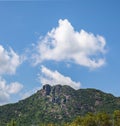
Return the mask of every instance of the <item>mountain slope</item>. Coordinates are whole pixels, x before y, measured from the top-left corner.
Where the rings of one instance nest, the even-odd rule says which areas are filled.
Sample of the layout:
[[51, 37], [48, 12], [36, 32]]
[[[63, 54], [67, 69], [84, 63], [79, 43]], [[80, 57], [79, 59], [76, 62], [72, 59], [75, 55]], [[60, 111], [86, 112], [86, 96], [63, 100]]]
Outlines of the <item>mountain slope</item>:
[[65, 122], [70, 121], [79, 115], [83, 115], [89, 112], [95, 112], [104, 111], [110, 113], [111, 113], [115, 110], [120, 108], [120, 98], [114, 97], [114, 96], [95, 89], [83, 89], [75, 90], [68, 86], [63, 86], [59, 85], [51, 87], [50, 85], [44, 85], [43, 88], [36, 93], [30, 97], [24, 100], [19, 101], [18, 103], [6, 105], [0, 107], [0, 126], [6, 126], [7, 123], [12, 119], [13, 119], [17, 122], [18, 126], [29, 126], [36, 125], [36, 126], [41, 123], [48, 123], [50, 122], [61, 123]]

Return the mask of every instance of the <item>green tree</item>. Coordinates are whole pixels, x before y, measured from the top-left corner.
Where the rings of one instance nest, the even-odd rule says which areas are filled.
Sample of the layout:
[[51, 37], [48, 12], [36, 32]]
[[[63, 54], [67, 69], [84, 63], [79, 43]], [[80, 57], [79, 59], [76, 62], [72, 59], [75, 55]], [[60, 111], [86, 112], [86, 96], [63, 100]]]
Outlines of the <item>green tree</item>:
[[105, 113], [98, 113], [96, 116], [96, 118], [97, 126], [112, 126], [112, 122], [109, 114]]
[[10, 122], [10, 123], [7, 124], [7, 126], [17, 126], [16, 122], [12, 119]]
[[65, 126], [98, 126], [97, 125], [95, 119], [95, 115], [91, 113], [87, 114], [86, 116], [82, 117], [77, 117], [75, 121], [74, 121], [69, 125], [69, 124]]
[[120, 110], [115, 110], [113, 116], [114, 117], [113, 121], [113, 125], [116, 126], [120, 126]]
[[84, 118], [82, 124], [82, 126], [97, 126], [95, 118], [95, 115], [91, 113], [88, 113]]

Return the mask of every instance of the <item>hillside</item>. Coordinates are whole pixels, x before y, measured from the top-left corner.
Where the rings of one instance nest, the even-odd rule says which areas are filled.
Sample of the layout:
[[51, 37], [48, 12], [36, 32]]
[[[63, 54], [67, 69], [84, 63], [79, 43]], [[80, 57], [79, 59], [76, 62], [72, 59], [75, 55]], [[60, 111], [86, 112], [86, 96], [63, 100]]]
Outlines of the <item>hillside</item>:
[[80, 115], [84, 115], [89, 112], [91, 112], [95, 113], [103, 111], [108, 113], [112, 113], [115, 109], [116, 110], [120, 108], [120, 98], [115, 97], [111, 94], [108, 94], [96, 89], [83, 89], [75, 90], [68, 86], [55, 85], [57, 86], [44, 85], [42, 89], [28, 98], [24, 100], [19, 101], [18, 103], [5, 105], [0, 107], [0, 126], [4, 126], [13, 119], [17, 122], [18, 126], [31, 126], [35, 125], [36, 126], [41, 123], [48, 123], [52, 122], [61, 124], [65, 122], [71, 121], [76, 117]]

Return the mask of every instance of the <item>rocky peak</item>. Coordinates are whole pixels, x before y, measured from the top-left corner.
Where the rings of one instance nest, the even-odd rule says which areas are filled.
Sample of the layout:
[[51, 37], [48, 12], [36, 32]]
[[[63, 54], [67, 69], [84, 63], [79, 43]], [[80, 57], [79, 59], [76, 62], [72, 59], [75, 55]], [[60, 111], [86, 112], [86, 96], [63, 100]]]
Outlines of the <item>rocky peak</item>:
[[61, 92], [62, 86], [60, 85], [51, 86], [48, 84], [47, 84], [43, 86], [43, 90], [45, 94], [46, 95], [50, 95], [51, 92], [54, 96], [55, 93], [59, 94]]
[[47, 84], [43, 86], [43, 90], [44, 90], [46, 95], [50, 95], [51, 90], [51, 86], [48, 84]]
[[57, 86], [53, 86], [52, 93], [53, 94], [57, 93], [58, 94], [59, 94], [62, 88], [62, 86], [60, 85], [55, 85]]

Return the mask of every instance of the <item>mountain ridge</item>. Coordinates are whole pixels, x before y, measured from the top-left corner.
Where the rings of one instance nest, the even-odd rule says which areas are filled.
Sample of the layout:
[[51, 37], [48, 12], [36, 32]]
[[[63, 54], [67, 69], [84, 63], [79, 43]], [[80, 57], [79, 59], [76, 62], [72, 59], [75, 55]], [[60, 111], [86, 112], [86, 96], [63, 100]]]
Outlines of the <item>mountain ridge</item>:
[[60, 85], [50, 86], [49, 84], [45, 84], [42, 89], [38, 91], [34, 94], [27, 98], [16, 103], [12, 104], [5, 105], [0, 107], [0, 126], [5, 126], [12, 119], [13, 119], [17, 122], [19, 126], [28, 126], [36, 125], [36, 126], [41, 123], [47, 123], [51, 122], [60, 123], [69, 122], [71, 121], [78, 116], [83, 115], [84, 115], [89, 112], [95, 113], [103, 111], [108, 113], [112, 113], [115, 109], [116, 110], [120, 108], [120, 98], [116, 97], [111, 94], [103, 92], [97, 89], [88, 88], [86, 89], [80, 89], [76, 90], [69, 86], [65, 85], [64, 86]]

